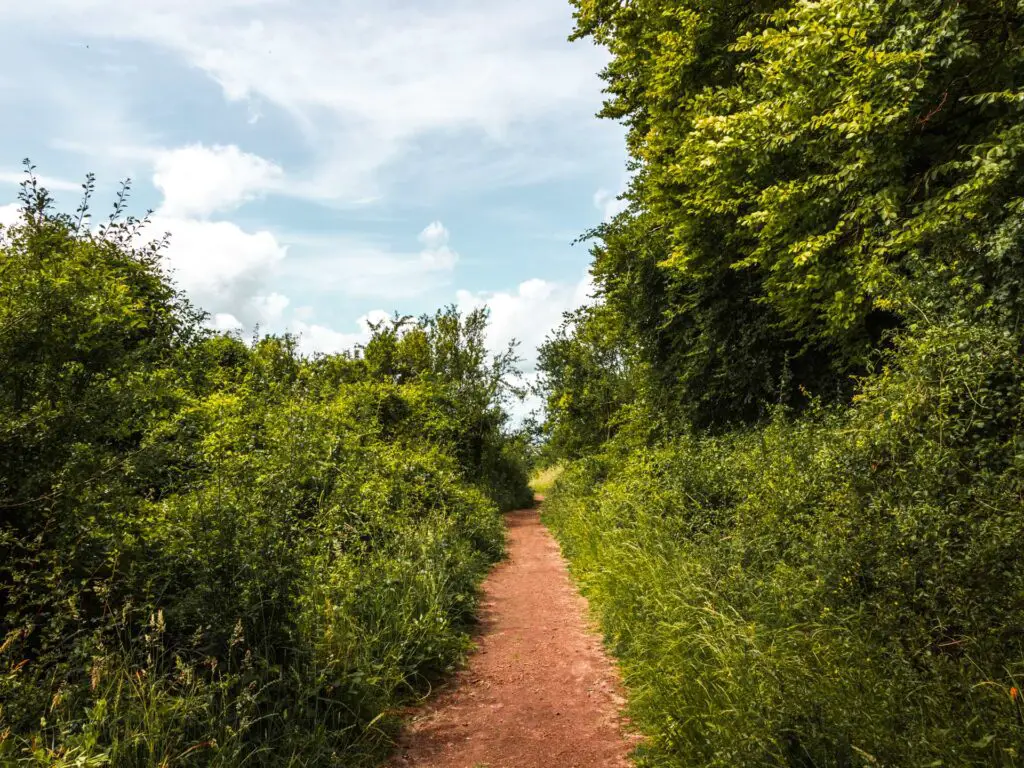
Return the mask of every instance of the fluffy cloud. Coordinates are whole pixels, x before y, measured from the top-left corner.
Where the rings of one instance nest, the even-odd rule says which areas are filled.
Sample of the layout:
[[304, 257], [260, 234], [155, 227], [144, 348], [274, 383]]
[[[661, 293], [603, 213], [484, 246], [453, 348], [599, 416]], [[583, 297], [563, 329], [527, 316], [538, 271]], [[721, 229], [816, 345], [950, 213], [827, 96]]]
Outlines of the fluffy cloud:
[[287, 330], [299, 336], [299, 350], [305, 354], [310, 355], [318, 353], [328, 354], [354, 350], [358, 346], [365, 345], [371, 336], [370, 324], [388, 319], [390, 315], [382, 310], [374, 310], [358, 318], [355, 323], [358, 330], [351, 332], [341, 332], [322, 325], [294, 318], [288, 325]]
[[[196, 217], [236, 206], [260, 190], [266, 188], [279, 177], [280, 170], [258, 157], [241, 152], [237, 147], [216, 147], [209, 149], [197, 145], [161, 153], [157, 159], [153, 183], [164, 193], [164, 201], [152, 219], [146, 234], [151, 237], [171, 236], [165, 252], [165, 264], [171, 271], [174, 282], [200, 307], [212, 312], [211, 325], [222, 330], [252, 327], [256, 323], [272, 323], [281, 318], [289, 300], [278, 293], [267, 293], [265, 287], [286, 257], [287, 249], [269, 230], [247, 232], [233, 222], [211, 221]], [[20, 203], [0, 206], [0, 225], [10, 226], [20, 218]], [[40, 182], [48, 188], [58, 190], [81, 187], [42, 177]], [[0, 174], [0, 183], [9, 179], [14, 174]]]
[[429, 270], [453, 270], [458, 260], [458, 254], [449, 247], [450, 234], [446, 227], [438, 220], [430, 224], [420, 233], [419, 240], [425, 246], [420, 255], [420, 262]]
[[389, 303], [413, 299], [431, 291], [443, 290], [450, 280], [459, 255], [449, 246], [450, 234], [441, 222], [434, 222], [420, 233], [421, 252], [403, 252], [343, 236], [309, 240], [297, 237], [294, 243], [267, 230], [248, 232], [232, 222], [170, 217], [160, 210], [153, 219], [150, 234], [168, 232], [171, 238], [165, 255], [175, 281], [201, 307], [215, 314], [215, 327], [252, 329], [256, 324], [268, 331], [287, 330], [304, 336], [303, 350], [331, 351], [350, 348], [356, 335], [337, 332], [311, 321], [316, 311], [308, 305], [291, 309], [291, 299], [278, 290], [268, 290], [283, 284], [301, 291], [303, 300], [335, 300], [339, 297], [380, 299]]
[[[560, 324], [564, 313], [591, 302], [593, 286], [589, 274], [574, 285], [550, 282], [540, 279], [532, 279], [521, 283], [514, 292], [478, 293], [459, 291], [457, 297], [459, 308], [466, 310], [486, 305], [490, 311], [487, 343], [489, 349], [496, 353], [503, 351], [514, 338], [521, 343], [517, 350], [522, 358], [521, 367], [523, 371], [522, 384], [528, 387], [536, 382], [538, 375], [536, 368], [536, 350], [552, 330]], [[540, 410], [544, 404], [535, 395], [529, 394], [523, 401], [514, 401], [507, 404], [513, 423], [521, 423], [527, 416]]]
[[153, 218], [150, 233], [170, 233], [170, 241], [165, 253], [167, 264], [172, 270], [175, 283], [188, 294], [197, 305], [212, 312], [231, 315], [247, 328], [262, 320], [267, 307], [266, 300], [259, 299], [268, 280], [286, 256], [287, 248], [269, 231], [246, 232], [232, 222], [215, 222], [177, 218], [160, 213]]
[[613, 193], [604, 188], [599, 189], [594, 195], [593, 199], [594, 205], [602, 214], [602, 220], [607, 222], [623, 211], [627, 209], [629, 204], [627, 200], [621, 199], [621, 195], [625, 192], [628, 182], [624, 182], [621, 190], [617, 193]]
[[286, 257], [288, 249], [268, 230], [249, 232], [229, 221], [211, 221], [206, 218], [217, 212], [229, 211], [280, 183], [284, 174], [278, 166], [233, 145], [208, 147], [196, 144], [176, 149], [161, 151], [154, 156], [153, 184], [163, 195], [163, 201], [152, 221], [151, 232], [167, 232], [171, 238], [165, 256], [176, 283], [199, 306], [213, 313], [213, 326], [220, 330], [250, 328], [256, 324], [273, 325], [282, 319], [290, 300], [278, 292], [264, 293], [264, 289]]
[[258, 296], [253, 298], [251, 303], [259, 314], [259, 319], [262, 324], [272, 326], [277, 325], [284, 317], [285, 311], [290, 304], [290, 298], [279, 293], [275, 292], [265, 296]]
[[217, 313], [212, 316], [209, 324], [214, 330], [222, 332], [241, 332], [244, 328], [243, 324], [233, 315], [229, 313]]
[[419, 240], [428, 248], [437, 248], [446, 245], [450, 239], [450, 233], [446, 227], [439, 221], [434, 221], [427, 226], [419, 235]]
[[207, 147], [197, 144], [177, 149], [160, 152], [155, 160], [154, 185], [163, 195], [162, 214], [173, 217], [206, 217], [214, 213], [231, 210], [262, 193], [273, 189], [281, 183], [284, 174], [280, 167], [258, 156], [243, 152], [235, 145]]
[[[197, 144], [155, 154], [154, 186], [163, 193], [163, 200], [153, 220], [152, 231], [171, 234], [166, 256], [176, 281], [198, 305], [214, 313], [215, 328], [281, 327], [289, 302], [288, 296], [266, 290], [272, 281], [288, 280], [302, 288], [304, 297], [324, 291], [342, 292], [351, 296], [377, 296], [393, 301], [418, 295], [444, 285], [458, 261], [458, 255], [450, 246], [451, 234], [441, 221], [430, 222], [419, 234], [420, 252], [405, 254], [342, 236], [327, 236], [306, 246], [301, 257], [286, 262], [288, 247], [269, 231], [248, 232], [230, 221], [210, 221], [210, 215], [233, 209], [259, 194], [284, 187], [286, 181], [281, 167], [232, 145], [207, 147]], [[296, 332], [303, 332], [313, 347], [323, 350], [349, 347], [353, 334], [336, 334], [328, 328], [294, 318]]]
[[495, 352], [503, 351], [513, 339], [520, 342], [519, 351], [523, 359], [523, 369], [530, 374], [536, 367], [536, 350], [550, 332], [561, 323], [563, 313], [589, 303], [592, 291], [592, 282], [589, 274], [575, 285], [552, 282], [540, 279], [533, 279], [522, 282], [514, 292], [477, 293], [461, 290], [457, 292], [457, 305], [464, 310], [485, 306], [490, 309], [490, 321], [488, 329], [488, 347]]
[[0, 227], [8, 227], [17, 223], [21, 217], [21, 208], [20, 204], [14, 203], [0, 206]]
[[[261, 327], [261, 331], [267, 333], [288, 333], [297, 337], [299, 352], [308, 356], [349, 352], [366, 345], [371, 335], [371, 324], [389, 319], [391, 315], [382, 310], [373, 310], [361, 316], [353, 322], [354, 330], [340, 331], [313, 320], [313, 310], [308, 307], [298, 307], [291, 311], [290, 316], [285, 316], [291, 302], [287, 297], [275, 292], [266, 296], [256, 297], [251, 303]], [[250, 330], [249, 326], [231, 313], [218, 313], [211, 316], [208, 325], [216, 331], [241, 333]]]

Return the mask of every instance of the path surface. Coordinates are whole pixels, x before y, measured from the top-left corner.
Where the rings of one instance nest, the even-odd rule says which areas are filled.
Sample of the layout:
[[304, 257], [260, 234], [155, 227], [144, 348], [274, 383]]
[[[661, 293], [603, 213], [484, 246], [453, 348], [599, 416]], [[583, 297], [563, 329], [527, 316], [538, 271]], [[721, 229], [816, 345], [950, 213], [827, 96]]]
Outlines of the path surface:
[[536, 509], [508, 514], [509, 559], [498, 565], [484, 584], [481, 634], [467, 668], [408, 725], [391, 765], [400, 768], [623, 768], [632, 743], [623, 735], [616, 676], [597, 636], [588, 630], [585, 602], [569, 580], [558, 546], [540, 522]]

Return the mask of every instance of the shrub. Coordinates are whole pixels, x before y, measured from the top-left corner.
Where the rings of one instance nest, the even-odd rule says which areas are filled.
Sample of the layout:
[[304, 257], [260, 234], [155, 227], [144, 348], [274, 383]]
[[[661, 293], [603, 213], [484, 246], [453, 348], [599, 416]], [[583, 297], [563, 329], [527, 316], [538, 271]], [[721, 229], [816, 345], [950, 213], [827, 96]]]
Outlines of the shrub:
[[[388, 748], [400, 705], [427, 689], [466, 652], [479, 580], [504, 549], [499, 509], [528, 493], [516, 437], [507, 431], [501, 404], [510, 365], [489, 359], [481, 345], [486, 313], [464, 317], [450, 309], [414, 324], [406, 335], [424, 340], [430, 368], [407, 368], [401, 376], [343, 354], [306, 360], [289, 337], [265, 337], [251, 345], [203, 330], [203, 317], [175, 292], [160, 267], [159, 246], [137, 248], [137, 221], [93, 231], [77, 219], [52, 213], [48, 196], [30, 180], [24, 189], [25, 219], [0, 238], [0, 763], [6, 765], [99, 766], [374, 765]], [[371, 345], [402, 344], [403, 335], [379, 335]]]
[[996, 327], [952, 324], [901, 339], [891, 365], [865, 382], [853, 409], [827, 409], [796, 418], [781, 412], [765, 427], [718, 438], [682, 438], [648, 450], [612, 444], [603, 455], [573, 465], [559, 481], [545, 509], [624, 669], [632, 713], [649, 738], [642, 765], [959, 766], [1019, 765], [1024, 728], [1017, 691], [1024, 676], [1024, 575], [1019, 566], [1024, 520], [1021, 516], [1022, 462], [1019, 440], [1024, 412], [1024, 374], [1016, 341]]

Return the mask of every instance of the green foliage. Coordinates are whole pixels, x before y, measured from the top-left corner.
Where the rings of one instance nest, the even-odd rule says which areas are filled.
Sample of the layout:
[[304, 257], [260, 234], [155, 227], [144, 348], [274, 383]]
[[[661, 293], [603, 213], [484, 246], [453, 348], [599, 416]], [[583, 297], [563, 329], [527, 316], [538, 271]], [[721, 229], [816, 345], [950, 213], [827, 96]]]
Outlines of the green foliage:
[[671, 0], [575, 0], [578, 34], [607, 45], [613, 57], [604, 74], [609, 96], [603, 115], [626, 121], [634, 176], [629, 193], [630, 210], [596, 232], [594, 276], [639, 363], [657, 407], [684, 415], [687, 425], [717, 428], [761, 419], [775, 403], [804, 404], [801, 388], [831, 401], [848, 398], [848, 373], [863, 373], [890, 331], [951, 311], [998, 313], [1013, 327], [1020, 318], [1022, 131], [1024, 60], [1018, 38], [1024, 17], [1018, 3], [999, 0], [949, 4], [935, 0], [830, 0], [808, 3]]
[[609, 314], [600, 307], [590, 307], [568, 313], [560, 327], [539, 349], [538, 366], [541, 375], [538, 388], [545, 395], [546, 419], [543, 429], [548, 453], [560, 457], [575, 458], [594, 451], [615, 434], [617, 413], [630, 398], [629, 382], [626, 377], [623, 351], [614, 334], [616, 329], [608, 322]]
[[480, 484], [504, 511], [528, 506], [532, 499], [528, 486], [529, 448], [525, 434], [510, 435], [506, 429], [508, 417], [502, 406], [523, 392], [516, 384], [518, 373], [515, 341], [501, 354], [490, 359], [485, 344], [487, 309], [473, 309], [463, 318], [453, 305], [413, 322], [407, 317], [397, 317], [387, 325], [380, 323], [365, 350], [366, 366], [371, 379], [383, 382], [417, 382], [423, 399], [414, 405], [416, 426], [411, 436], [414, 440], [423, 435], [450, 446], [469, 480]]
[[535, 493], [546, 497], [553, 489], [558, 479], [564, 471], [564, 466], [561, 464], [555, 464], [535, 471], [531, 477], [531, 487]]
[[1024, 575], [1019, 566], [1024, 523], [1021, 517], [1024, 372], [1015, 343], [997, 329], [952, 325], [902, 344], [893, 366], [866, 385], [855, 407], [792, 418], [780, 412], [766, 428], [715, 438], [687, 438], [639, 452], [613, 442], [600, 456], [577, 463], [561, 478], [545, 509], [607, 634], [609, 645], [622, 661], [633, 717], [650, 739], [641, 752], [641, 765], [960, 766], [1020, 765], [1024, 725], [1011, 691], [1024, 680]]
[[291, 337], [266, 337], [251, 344], [203, 330], [203, 319], [171, 287], [159, 264], [160, 244], [137, 248], [140, 221], [120, 221], [126, 190], [109, 225], [96, 231], [87, 225], [85, 205], [77, 218], [53, 214], [48, 196], [30, 179], [23, 190], [24, 221], [0, 235], [0, 761], [5, 765], [99, 766], [374, 765], [388, 748], [400, 706], [451, 669], [467, 648], [479, 579], [503, 551], [503, 530], [497, 511], [529, 497], [524, 439], [508, 432], [502, 404], [509, 391], [512, 353], [490, 360], [483, 348], [486, 313], [461, 316], [454, 309], [376, 332], [362, 360], [350, 354], [303, 359]]
[[599, 302], [548, 339], [541, 356], [550, 460], [573, 459], [549, 498], [546, 513], [624, 666], [634, 718], [649, 736], [640, 763], [654, 766], [1014, 766], [1022, 764], [1024, 647], [1020, 553], [1024, 485], [1021, 267], [1024, 248], [1021, 3], [998, 0], [824, 0], [813, 2], [706, 0], [574, 0], [578, 37], [590, 37], [610, 50], [604, 116], [625, 121], [633, 177], [626, 212], [590, 233]]

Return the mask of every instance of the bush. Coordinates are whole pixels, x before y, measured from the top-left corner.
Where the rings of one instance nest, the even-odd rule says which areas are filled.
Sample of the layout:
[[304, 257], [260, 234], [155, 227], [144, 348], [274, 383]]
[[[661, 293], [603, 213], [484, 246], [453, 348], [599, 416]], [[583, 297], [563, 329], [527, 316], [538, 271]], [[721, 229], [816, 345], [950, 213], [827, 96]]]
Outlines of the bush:
[[389, 338], [381, 330], [370, 345], [406, 348], [405, 336], [422, 338], [430, 367], [406, 367], [402, 376], [347, 355], [303, 359], [290, 337], [266, 337], [251, 345], [203, 330], [203, 318], [166, 282], [158, 247], [136, 248], [138, 221], [91, 231], [78, 219], [51, 213], [46, 193], [28, 182], [24, 222], [0, 236], [0, 762], [6, 765], [101, 766], [375, 765], [388, 748], [401, 706], [451, 669], [467, 649], [479, 581], [504, 548], [499, 509], [528, 493], [515, 436], [507, 433], [501, 403], [510, 366], [482, 353], [485, 312], [463, 317], [450, 308]]
[[950, 324], [901, 339], [890, 366], [864, 382], [853, 409], [822, 409], [795, 419], [780, 411], [769, 425], [719, 438], [681, 438], [649, 450], [612, 443], [602, 455], [574, 464], [559, 481], [545, 509], [623, 667], [633, 715], [649, 737], [640, 764], [671, 766], [1020, 765], [1024, 729], [1019, 694], [1024, 673], [1024, 574], [1019, 567], [1024, 522], [1020, 512], [1024, 458], [1019, 441], [1024, 413], [1024, 373], [1016, 340], [996, 327]]
[[1024, 716], [1019, 691], [1024, 665], [1024, 584], [1021, 573], [1024, 307], [1020, 277], [1024, 254], [1023, 49], [1013, 33], [1024, 21], [1020, 2], [815, 1], [574, 0], [575, 35], [609, 48], [603, 116], [624, 123], [631, 175], [622, 211], [590, 232], [595, 301], [548, 338], [539, 357], [548, 458], [575, 460], [557, 485], [546, 511], [625, 666], [634, 714], [649, 735], [645, 764], [685, 766], [1012, 766], [1023, 762]]

